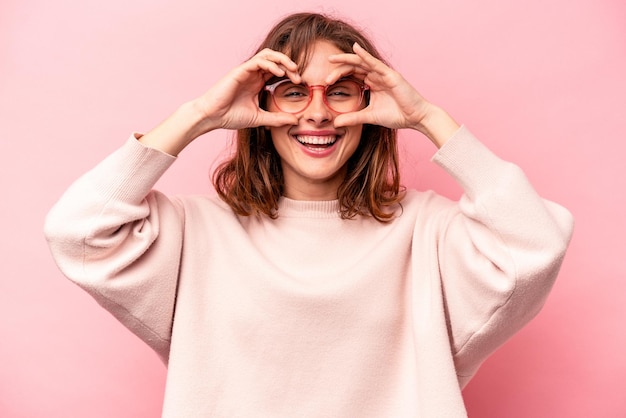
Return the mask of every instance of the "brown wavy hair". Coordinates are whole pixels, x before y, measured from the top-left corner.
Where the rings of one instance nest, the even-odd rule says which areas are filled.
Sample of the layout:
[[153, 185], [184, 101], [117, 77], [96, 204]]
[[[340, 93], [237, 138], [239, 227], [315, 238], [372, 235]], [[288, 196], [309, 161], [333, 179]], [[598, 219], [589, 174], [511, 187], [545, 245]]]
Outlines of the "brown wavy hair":
[[[371, 216], [382, 222], [390, 221], [394, 215], [394, 207], [404, 196], [404, 188], [400, 186], [396, 130], [374, 125], [364, 125], [359, 146], [347, 163], [347, 175], [337, 191], [342, 219], [349, 219], [359, 215]], [[273, 219], [277, 217], [278, 201], [283, 191], [284, 181], [280, 158], [273, 145], [270, 131], [263, 127], [237, 130], [235, 155], [218, 166], [213, 176], [213, 183], [218, 194], [237, 214], [245, 216], [256, 215], [266, 215]], [[273, 27], [256, 51], [268, 48], [284, 53], [297, 63], [300, 69], [305, 68], [314, 43], [320, 40], [329, 41], [344, 52], [351, 52], [355, 41], [376, 58], [384, 61], [370, 40], [357, 29], [343, 21], [324, 15], [312, 13], [298, 13], [286, 17]], [[263, 107], [267, 99], [266, 92], [260, 92], [259, 102]]]

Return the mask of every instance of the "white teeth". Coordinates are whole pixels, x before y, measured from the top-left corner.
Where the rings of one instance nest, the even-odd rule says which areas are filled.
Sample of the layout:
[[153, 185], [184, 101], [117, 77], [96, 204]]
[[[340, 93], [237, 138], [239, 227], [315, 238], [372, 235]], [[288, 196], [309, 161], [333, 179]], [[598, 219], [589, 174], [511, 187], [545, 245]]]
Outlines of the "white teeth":
[[295, 137], [299, 142], [303, 144], [320, 145], [326, 145], [334, 143], [336, 140], [336, 136], [315, 136], [303, 135], [299, 135]]

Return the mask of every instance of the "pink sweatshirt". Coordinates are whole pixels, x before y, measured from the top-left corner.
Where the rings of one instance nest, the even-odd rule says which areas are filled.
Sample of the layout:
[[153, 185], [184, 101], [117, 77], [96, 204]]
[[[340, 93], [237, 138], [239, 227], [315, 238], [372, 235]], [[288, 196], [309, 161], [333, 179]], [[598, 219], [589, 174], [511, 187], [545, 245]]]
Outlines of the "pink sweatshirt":
[[312, 202], [281, 199], [278, 219], [236, 216], [221, 200], [205, 196], [170, 198], [150, 189], [175, 159], [131, 139], [99, 165], [75, 182], [50, 212], [44, 228], [53, 254], [61, 270], [149, 345], [168, 363], [163, 417], [466, 417], [461, 391], [486, 357], [538, 313], [555, 279], [571, 235], [573, 219], [567, 210], [538, 196], [519, 168], [496, 157], [463, 128], [432, 158], [460, 183], [466, 194], [456, 203], [431, 192], [409, 191], [395, 220], [385, 225], [365, 216], [354, 220], [340, 220], [337, 201]]

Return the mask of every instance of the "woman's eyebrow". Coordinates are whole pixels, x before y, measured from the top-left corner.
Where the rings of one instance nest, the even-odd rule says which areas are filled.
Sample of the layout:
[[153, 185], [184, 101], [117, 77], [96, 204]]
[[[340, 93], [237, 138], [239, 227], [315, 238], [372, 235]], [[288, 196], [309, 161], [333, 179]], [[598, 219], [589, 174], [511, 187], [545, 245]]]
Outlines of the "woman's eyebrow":
[[277, 76], [273, 76], [265, 82], [265, 85], [270, 85], [286, 79], [288, 79], [288, 77], [286, 76], [280, 76], [282, 77]]

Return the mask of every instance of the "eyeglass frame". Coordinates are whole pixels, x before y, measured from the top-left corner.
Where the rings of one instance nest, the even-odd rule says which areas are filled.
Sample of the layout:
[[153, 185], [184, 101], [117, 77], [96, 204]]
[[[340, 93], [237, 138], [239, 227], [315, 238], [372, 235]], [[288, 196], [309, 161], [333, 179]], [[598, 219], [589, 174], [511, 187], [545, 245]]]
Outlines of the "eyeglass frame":
[[[308, 100], [305, 106], [300, 110], [293, 112], [287, 112], [281, 109], [277, 103], [274, 94], [277, 87], [282, 84], [288, 82], [292, 82], [289, 78], [285, 78], [268, 85], [265, 85], [263, 91], [268, 91], [275, 106], [282, 112], [292, 114], [296, 114], [304, 111], [309, 107], [313, 99], [313, 89], [323, 89], [323, 100], [326, 106], [335, 113], [340, 114], [349, 113], [358, 110], [358, 106], [362, 104], [365, 97], [365, 92], [370, 90], [370, 88], [367, 84], [359, 82], [359, 81], [353, 78], [344, 77], [329, 85], [309, 85], [306, 83], [299, 84], [308, 88], [309, 94]], [[326, 93], [328, 88], [335, 85], [337, 83], [344, 80], [351, 81], [358, 85], [360, 89], [359, 99], [356, 109], [348, 112], [340, 112], [335, 110], [328, 102]]]

